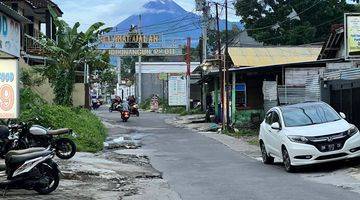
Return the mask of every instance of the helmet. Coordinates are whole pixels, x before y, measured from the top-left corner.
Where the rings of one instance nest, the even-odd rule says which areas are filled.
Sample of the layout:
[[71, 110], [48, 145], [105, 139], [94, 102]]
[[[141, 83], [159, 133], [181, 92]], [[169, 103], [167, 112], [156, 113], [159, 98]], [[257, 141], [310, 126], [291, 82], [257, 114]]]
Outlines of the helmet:
[[7, 139], [9, 136], [10, 132], [8, 127], [6, 126], [0, 125], [0, 140]]

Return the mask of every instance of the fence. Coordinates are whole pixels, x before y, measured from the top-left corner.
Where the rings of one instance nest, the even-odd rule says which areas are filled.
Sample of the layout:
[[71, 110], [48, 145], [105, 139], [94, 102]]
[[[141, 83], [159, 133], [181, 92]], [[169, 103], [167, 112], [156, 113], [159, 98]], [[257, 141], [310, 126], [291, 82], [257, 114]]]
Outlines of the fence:
[[333, 70], [324, 72], [324, 80], [353, 80], [360, 79], [360, 69], [358, 68], [350, 68], [352, 69], [336, 70], [335, 71]]
[[300, 103], [305, 101], [305, 86], [295, 86], [279, 85], [278, 88], [278, 93], [279, 103], [282, 105], [287, 104], [291, 104]]
[[278, 99], [277, 90], [277, 85], [276, 81], [264, 81], [263, 84], [263, 89], [262, 87], [264, 99], [264, 103], [263, 108], [264, 106], [264, 111], [266, 112], [273, 107], [277, 106], [278, 104], [277, 97]]
[[318, 75], [311, 75], [306, 78], [305, 93], [305, 101], [320, 101], [321, 99], [321, 91], [320, 80], [320, 76]]

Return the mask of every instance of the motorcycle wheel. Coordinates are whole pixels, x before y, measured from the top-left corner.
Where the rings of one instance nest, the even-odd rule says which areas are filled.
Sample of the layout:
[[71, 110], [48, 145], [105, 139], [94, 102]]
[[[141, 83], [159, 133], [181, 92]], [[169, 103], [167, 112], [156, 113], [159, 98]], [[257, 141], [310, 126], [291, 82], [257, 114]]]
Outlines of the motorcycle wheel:
[[139, 117], [139, 111], [136, 111], [136, 116]]
[[123, 121], [123, 122], [127, 122], [128, 119], [124, 118]]
[[56, 142], [55, 152], [58, 158], [59, 157], [61, 159], [69, 159], [73, 157], [75, 155], [76, 151], [76, 144], [71, 140], [67, 138], [60, 138], [62, 139], [58, 139]]
[[43, 183], [40, 183], [35, 187], [34, 188], [35, 191], [43, 195], [48, 194], [54, 191], [55, 191], [59, 184], [60, 178], [58, 169], [55, 169], [44, 163], [43, 163], [39, 166], [39, 170], [42, 175], [42, 176], [41, 180], [45, 180], [48, 181], [45, 187]]

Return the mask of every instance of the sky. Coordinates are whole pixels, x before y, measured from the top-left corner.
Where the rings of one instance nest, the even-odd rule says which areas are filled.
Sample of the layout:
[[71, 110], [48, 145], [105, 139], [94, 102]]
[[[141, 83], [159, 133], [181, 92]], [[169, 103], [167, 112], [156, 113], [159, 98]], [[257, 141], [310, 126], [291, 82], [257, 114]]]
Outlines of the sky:
[[[79, 23], [83, 26], [79, 27], [84, 30], [92, 24], [99, 21], [105, 22], [107, 27], [111, 27], [116, 25], [128, 17], [137, 12], [141, 11], [141, 7], [150, 0], [53, 0], [60, 8], [64, 13], [63, 18], [68, 24], [72, 25], [76, 22], [81, 22]], [[188, 11], [193, 11], [195, 7], [195, 0], [173, 0]], [[229, 21], [239, 21], [239, 18], [234, 15], [235, 10], [229, 9]], [[216, 0], [222, 2], [224, 0]]]

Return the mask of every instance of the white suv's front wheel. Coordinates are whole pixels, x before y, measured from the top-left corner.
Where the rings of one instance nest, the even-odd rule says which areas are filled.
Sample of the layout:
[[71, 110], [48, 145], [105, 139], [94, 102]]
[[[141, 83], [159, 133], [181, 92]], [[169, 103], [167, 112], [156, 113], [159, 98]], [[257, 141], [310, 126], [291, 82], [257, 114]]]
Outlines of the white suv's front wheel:
[[289, 172], [293, 172], [295, 171], [295, 167], [291, 164], [291, 159], [289, 154], [286, 148], [284, 147], [283, 146], [282, 151], [283, 163], [286, 171]]
[[274, 157], [270, 156], [267, 152], [265, 146], [266, 145], [262, 142], [264, 141], [260, 141], [260, 147], [262, 155], [262, 159], [264, 164], [273, 164], [274, 162]]

